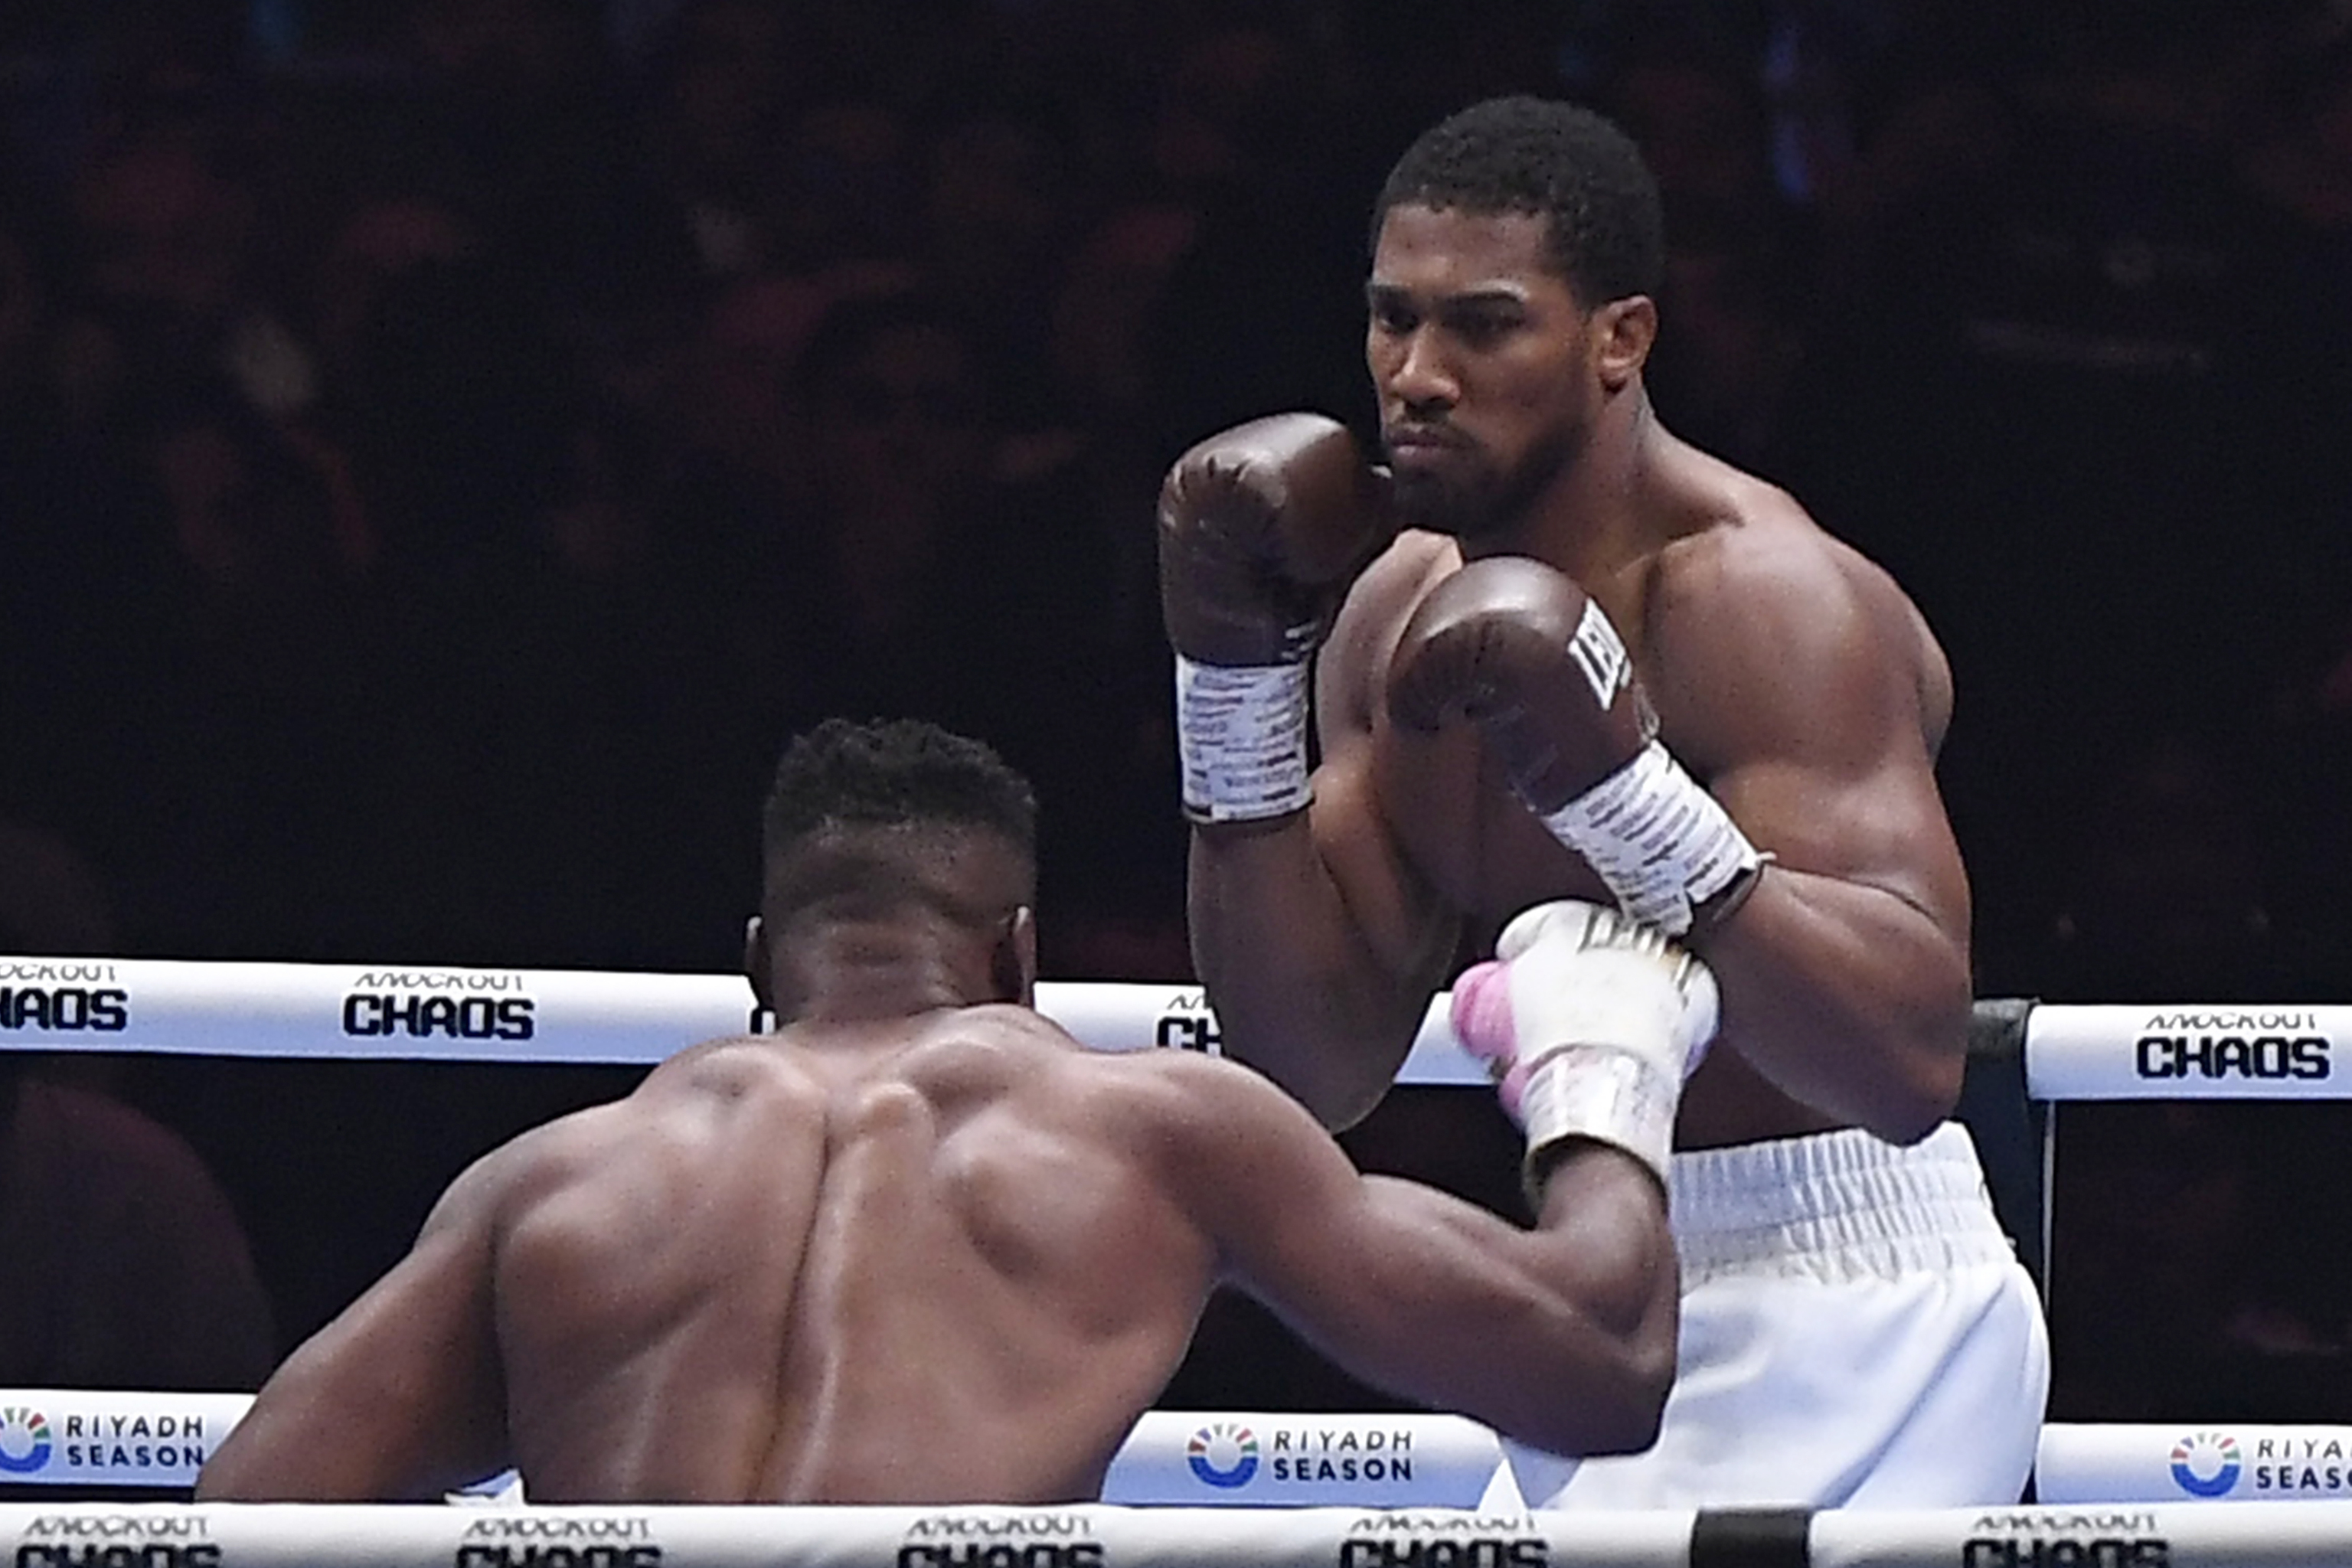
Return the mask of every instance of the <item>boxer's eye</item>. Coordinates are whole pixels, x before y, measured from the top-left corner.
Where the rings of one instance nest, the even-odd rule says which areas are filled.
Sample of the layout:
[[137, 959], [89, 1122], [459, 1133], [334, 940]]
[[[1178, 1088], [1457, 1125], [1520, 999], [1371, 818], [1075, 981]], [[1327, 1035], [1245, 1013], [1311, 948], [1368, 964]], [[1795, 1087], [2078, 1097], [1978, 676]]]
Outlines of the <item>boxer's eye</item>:
[[1490, 348], [1503, 341], [1520, 325], [1520, 312], [1506, 308], [1481, 308], [1459, 310], [1447, 316], [1446, 325], [1451, 332], [1467, 345], [1475, 348]]

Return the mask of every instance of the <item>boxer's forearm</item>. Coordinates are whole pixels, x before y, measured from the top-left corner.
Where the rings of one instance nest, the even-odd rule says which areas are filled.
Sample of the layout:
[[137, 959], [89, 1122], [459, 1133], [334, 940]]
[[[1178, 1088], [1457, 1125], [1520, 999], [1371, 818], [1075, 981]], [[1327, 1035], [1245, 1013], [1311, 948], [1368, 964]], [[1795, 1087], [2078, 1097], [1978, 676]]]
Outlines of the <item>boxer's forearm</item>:
[[1385, 954], [1360, 921], [1318, 845], [1305, 812], [1272, 823], [1194, 828], [1190, 859], [1189, 917], [1195, 966], [1217, 1015], [1224, 1054], [1263, 1071], [1307, 1106], [1328, 1128], [1350, 1126], [1377, 1104], [1405, 1058], [1452, 952], [1451, 932], [1433, 926], [1401, 952]]
[[1784, 1092], [1828, 1115], [1901, 1143], [1922, 1138], [1950, 1113], [1959, 1092], [1972, 994], [1966, 944], [1916, 905], [1886, 889], [1775, 865], [1738, 915], [1706, 938], [1701, 952], [1722, 986], [1724, 1041]]
[[[1315, 1319], [1307, 1336], [1369, 1381], [1436, 1407], [1459, 1410], [1510, 1436], [1549, 1451], [1581, 1456], [1637, 1451], [1653, 1442], [1675, 1371], [1678, 1276], [1655, 1178], [1621, 1151], [1588, 1144], [1560, 1151], [1539, 1229], [1520, 1230], [1446, 1194], [1410, 1183], [1365, 1178], [1367, 1195], [1386, 1224], [1370, 1235], [1339, 1224], [1334, 1247], [1348, 1253], [1347, 1285], [1329, 1296], [1360, 1302], [1378, 1329], [1349, 1338], [1344, 1310]], [[1326, 1342], [1335, 1315], [1340, 1338]]]

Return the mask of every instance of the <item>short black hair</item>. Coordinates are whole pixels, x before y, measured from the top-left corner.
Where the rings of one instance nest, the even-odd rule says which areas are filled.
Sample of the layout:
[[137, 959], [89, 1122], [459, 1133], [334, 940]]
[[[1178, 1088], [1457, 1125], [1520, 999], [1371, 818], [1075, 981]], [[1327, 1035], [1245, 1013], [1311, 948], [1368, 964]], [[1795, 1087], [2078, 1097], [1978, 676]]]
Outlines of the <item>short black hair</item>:
[[779, 763], [763, 812], [764, 866], [772, 869], [793, 847], [823, 829], [836, 826], [936, 826], [983, 828], [1000, 835], [1034, 865], [1037, 842], [1037, 806], [1033, 785], [985, 742], [950, 731], [927, 721], [907, 718], [857, 721], [836, 718], [827, 720], [793, 738]]
[[1549, 256], [1586, 309], [1635, 294], [1655, 294], [1663, 282], [1665, 247], [1661, 196], [1654, 178], [1632, 139], [1608, 118], [1578, 104], [1522, 95], [1490, 99], [1456, 112], [1422, 133], [1400, 158], [1384, 182], [1373, 216], [1373, 240], [1391, 209], [1412, 204], [1482, 215], [1520, 213], [1545, 217]]

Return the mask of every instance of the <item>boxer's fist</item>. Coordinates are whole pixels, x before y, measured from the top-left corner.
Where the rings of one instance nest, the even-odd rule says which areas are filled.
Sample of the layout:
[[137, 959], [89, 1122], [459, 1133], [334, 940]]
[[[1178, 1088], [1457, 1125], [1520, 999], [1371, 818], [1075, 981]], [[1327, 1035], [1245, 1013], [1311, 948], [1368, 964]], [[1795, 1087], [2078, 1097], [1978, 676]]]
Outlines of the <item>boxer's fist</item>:
[[1719, 999], [1713, 975], [1704, 963], [1657, 932], [1608, 909], [1578, 900], [1554, 900], [1527, 909], [1504, 929], [1494, 962], [1472, 966], [1452, 987], [1451, 1021], [1463, 1049], [1486, 1063], [1506, 1107], [1527, 1132], [1529, 1169], [1537, 1169], [1545, 1152], [1568, 1138], [1594, 1138], [1631, 1151], [1664, 1179], [1681, 1085], [1700, 1061], [1717, 1027]]
[[1402, 726], [1425, 732], [1457, 720], [1475, 722], [1522, 799], [1540, 814], [1554, 810], [1633, 759], [1650, 740], [1654, 725], [1623, 645], [1609, 618], [1571, 578], [1541, 562], [1520, 556], [1495, 556], [1468, 563], [1428, 593], [1409, 619], [1391, 663], [1387, 692], [1390, 717]]
[[1259, 667], [1306, 662], [1326, 633], [1348, 584], [1394, 531], [1386, 500], [1385, 475], [1370, 467], [1347, 427], [1318, 414], [1292, 413], [1260, 418], [1211, 437], [1184, 453], [1164, 479], [1158, 507], [1160, 579], [1166, 632], [1176, 653], [1202, 665]]
[[1766, 860], [1718, 802], [1687, 773], [1656, 737], [1656, 721], [1619, 634], [1597, 604], [1568, 575], [1528, 557], [1495, 556], [1468, 563], [1429, 593], [1409, 618], [1390, 668], [1387, 696], [1390, 716], [1400, 726], [1429, 731], [1453, 719], [1474, 721], [1518, 795], [1554, 837], [1583, 858], [1632, 918], [1678, 937], [1721, 923], [1742, 906]]

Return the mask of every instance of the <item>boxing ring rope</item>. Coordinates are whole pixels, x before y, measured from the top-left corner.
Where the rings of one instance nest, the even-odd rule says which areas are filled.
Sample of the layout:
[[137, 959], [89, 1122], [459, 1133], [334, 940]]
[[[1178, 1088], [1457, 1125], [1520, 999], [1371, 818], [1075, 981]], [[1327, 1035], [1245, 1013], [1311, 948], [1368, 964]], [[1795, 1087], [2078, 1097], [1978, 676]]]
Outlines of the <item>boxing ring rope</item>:
[[[220, 1056], [536, 1063], [651, 1064], [696, 1041], [763, 1027], [747, 980], [736, 975], [163, 960], [0, 958], [0, 1048], [158, 1052]], [[1039, 982], [1037, 1007], [1090, 1047], [1112, 1052], [1163, 1047], [1215, 1051], [1216, 1022], [1198, 987], [1110, 982]], [[1484, 1072], [1453, 1045], [1442, 994], [1432, 1005], [1408, 1066], [1409, 1082], [1486, 1083]]]
[[[1297, 1413], [1150, 1411], [1144, 1414], [1111, 1461], [1102, 1500], [1116, 1504], [1251, 1507], [1339, 1506], [1474, 1507], [1484, 1500], [1502, 1458], [1495, 1432], [1462, 1416], [1424, 1413], [1314, 1415]], [[247, 1393], [170, 1393], [0, 1388], [0, 1482], [182, 1490], [193, 1486], [204, 1459], [243, 1417], [255, 1397]]]
[[[214, 1568], [249, 1563], [569, 1565], [890, 1563], [978, 1568], [1193, 1563], [1446, 1565], [1601, 1563], [1735, 1568], [1956, 1562], [1968, 1568], [2351, 1563], [2352, 1426], [2045, 1426], [2035, 1476], [2039, 1503], [2015, 1508], [1932, 1510], [1706, 1510], [1614, 1515], [1495, 1512], [1481, 1495], [1499, 1463], [1495, 1435], [1475, 1422], [1438, 1415], [1309, 1415], [1150, 1411], [1118, 1452], [1101, 1503], [1046, 1510], [806, 1508], [478, 1509], [211, 1504], [0, 1504], [0, 1543], [19, 1568]], [[740, 976], [308, 963], [0, 957], [0, 1049], [474, 1062], [651, 1064], [696, 1041], [763, 1026]], [[2340, 1061], [2352, 1044], [2352, 1005], [2058, 1005], [1991, 998], [1975, 1005], [1970, 1081], [2023, 1129], [2052, 1101], [2109, 1100], [2352, 1098]], [[0, 1483], [184, 1488], [252, 1396], [0, 1390]], [[1092, 1049], [1220, 1048], [1215, 1019], [1197, 987], [1115, 982], [1040, 982], [1037, 1006]], [[1453, 1040], [1443, 994], [1433, 1000], [1398, 1081], [1416, 1085], [1484, 1085], [1485, 1073]]]
[[514, 1511], [389, 1505], [226, 1504], [50, 1507], [0, 1504], [0, 1542], [18, 1568], [2308, 1568], [2352, 1559], [2352, 1502], [2299, 1502], [2219, 1509], [2162, 1504], [1877, 1511], [1686, 1510], [1583, 1513], [1317, 1509], [1252, 1512], [1077, 1504], [1034, 1507], [729, 1506], [548, 1507]]
[[[1110, 1463], [1101, 1498], [1105, 1504], [1201, 1508], [1384, 1507], [1466, 1509], [1486, 1506], [1503, 1454], [1494, 1431], [1466, 1417], [1435, 1414], [1328, 1414], [1153, 1411], [1140, 1418]], [[2053, 1423], [2044, 1427], [2034, 1472], [2042, 1504], [2166, 1503], [2352, 1500], [2352, 1426], [2234, 1423], [2218, 1426]], [[254, 1395], [0, 1388], [0, 1480], [45, 1485], [183, 1490], [249, 1407]]]
[[[651, 1064], [698, 1040], [761, 1027], [747, 981], [737, 975], [312, 963], [0, 957], [0, 1048], [477, 1062]], [[2026, 1100], [2352, 1098], [2352, 1076], [2338, 1068], [2352, 1043], [2352, 1005], [2059, 1005], [1991, 998], [1976, 1003], [1975, 1055], [2020, 1060]], [[1217, 1021], [1198, 987], [1120, 982], [1039, 982], [1036, 1005], [1089, 1047], [1111, 1052], [1169, 1047], [1216, 1051]], [[1433, 999], [1398, 1080], [1406, 1084], [1485, 1084], [1485, 1073], [1453, 1040], [1444, 993]]]

